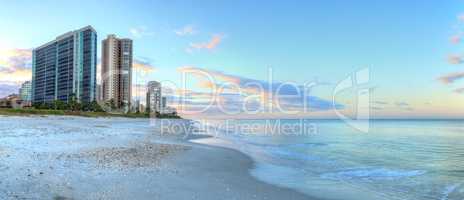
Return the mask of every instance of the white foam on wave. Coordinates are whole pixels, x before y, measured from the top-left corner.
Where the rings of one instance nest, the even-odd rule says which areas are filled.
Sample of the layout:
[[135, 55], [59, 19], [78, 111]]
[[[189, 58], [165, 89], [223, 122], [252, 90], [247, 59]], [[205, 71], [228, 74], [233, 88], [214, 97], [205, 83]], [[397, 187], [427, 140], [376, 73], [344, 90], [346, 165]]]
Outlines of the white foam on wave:
[[457, 184], [450, 185], [446, 187], [443, 193], [443, 195], [441, 199], [442, 200], [448, 200], [450, 194], [454, 192], [461, 184], [462, 183], [455, 183]]
[[311, 156], [307, 154], [295, 152], [281, 148], [267, 148], [266, 151], [271, 154], [275, 156], [277, 156], [281, 158], [296, 160], [311, 161], [317, 161], [317, 160], [321, 161], [323, 159], [313, 156]]
[[292, 144], [286, 145], [284, 146], [289, 147], [306, 148], [322, 147], [328, 146], [328, 144], [326, 143], [299, 143], [297, 144]]
[[363, 169], [354, 169], [336, 172], [330, 173], [321, 174], [321, 178], [330, 179], [340, 180], [353, 179], [380, 180], [391, 180], [403, 178], [413, 177], [422, 175], [427, 172], [423, 170], [394, 170], [383, 168], [367, 168]]

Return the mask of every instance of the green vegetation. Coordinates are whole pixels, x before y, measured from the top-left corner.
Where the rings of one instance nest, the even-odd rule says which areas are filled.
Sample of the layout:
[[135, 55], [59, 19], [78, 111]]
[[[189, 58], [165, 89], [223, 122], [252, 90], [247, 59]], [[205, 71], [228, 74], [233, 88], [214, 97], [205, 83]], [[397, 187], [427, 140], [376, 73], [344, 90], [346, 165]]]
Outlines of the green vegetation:
[[[150, 116], [148, 112], [144, 113], [138, 112], [133, 113], [113, 112], [116, 108], [113, 100], [104, 104], [109, 107], [110, 112], [107, 112], [95, 101], [88, 103], [79, 103], [74, 98], [68, 103], [57, 100], [49, 103], [37, 103], [32, 105], [32, 108], [15, 109], [11, 108], [0, 108], [0, 115], [14, 115], [18, 116], [37, 115], [69, 115], [73, 116], [94, 117], [116, 117], [139, 118], [149, 118]], [[177, 113], [167, 114], [161, 114], [156, 111], [154, 117], [161, 118], [180, 119]]]
[[166, 114], [161, 114], [158, 112], [156, 112], [155, 115], [156, 118], [167, 119], [181, 119], [181, 117], [176, 114], [178, 113]]
[[14, 109], [10, 108], [0, 109], [0, 115], [22, 115], [20, 116], [29, 115], [67, 115], [89, 117], [118, 117], [141, 118], [148, 118], [149, 115], [141, 113], [111, 113], [105, 112], [102, 108], [96, 101], [85, 103], [81, 103], [76, 100], [76, 98], [72, 97], [69, 103], [58, 100], [48, 103], [37, 103], [32, 105], [32, 108]]
[[29, 108], [19, 109], [5, 108], [1, 108], [0, 111], [0, 115], [18, 116], [39, 115], [69, 115], [73, 116], [94, 117], [116, 117], [139, 118], [146, 118], [150, 117], [147, 114], [143, 113], [132, 113], [122, 114], [102, 112], [77, 111], [55, 110], [43, 109]]
[[[154, 116], [154, 117], [162, 119], [181, 119], [181, 118], [177, 113], [177, 112], [172, 113], [168, 114], [162, 114], [159, 112], [155, 111]], [[148, 107], [147, 107], [145, 112], [148, 113], [152, 113], [151, 109]]]
[[97, 112], [104, 112], [104, 111], [99, 104], [95, 101], [90, 102], [86, 103], [81, 103], [77, 102], [73, 97], [72, 100], [68, 103], [58, 100], [54, 100], [53, 102], [49, 103], [36, 103], [32, 105], [34, 108], [44, 110], [55, 110], [74, 111]]
[[[11, 108], [0, 108], [0, 115], [16, 115], [20, 116], [35, 115], [67, 115], [89, 117], [116, 117], [139, 118], [149, 118], [150, 116], [149, 112], [142, 113], [137, 111], [138, 112], [132, 113], [128, 112], [126, 113], [120, 110], [117, 110], [117, 107], [112, 99], [104, 104], [105, 110], [95, 101], [82, 103], [78, 102], [74, 96], [72, 96], [70, 102], [65, 102], [58, 100], [54, 100], [53, 102], [45, 103], [36, 103], [32, 105], [32, 108], [15, 109]], [[177, 119], [181, 118], [176, 113], [168, 114], [161, 114], [157, 111], [153, 117], [160, 118], [168, 118]], [[126, 106], [124, 103], [122, 106]]]
[[65, 113], [64, 111], [58, 110], [44, 110], [27, 108], [23, 109], [4, 108], [0, 108], [0, 115], [20, 115], [18, 116], [27, 115], [64, 115]]

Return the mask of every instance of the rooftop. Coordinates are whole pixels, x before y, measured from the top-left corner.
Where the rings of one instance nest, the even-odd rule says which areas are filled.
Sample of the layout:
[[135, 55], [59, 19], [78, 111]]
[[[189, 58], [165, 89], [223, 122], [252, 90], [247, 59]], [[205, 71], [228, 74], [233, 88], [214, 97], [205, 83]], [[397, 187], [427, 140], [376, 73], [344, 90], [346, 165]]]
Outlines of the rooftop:
[[74, 33], [80, 32], [88, 30], [90, 30], [96, 33], [95, 29], [91, 26], [89, 25], [87, 26], [77, 30], [71, 31], [68, 32], [58, 36], [53, 40], [42, 45], [33, 49], [34, 51], [48, 46], [58, 41], [68, 37], [74, 35]]

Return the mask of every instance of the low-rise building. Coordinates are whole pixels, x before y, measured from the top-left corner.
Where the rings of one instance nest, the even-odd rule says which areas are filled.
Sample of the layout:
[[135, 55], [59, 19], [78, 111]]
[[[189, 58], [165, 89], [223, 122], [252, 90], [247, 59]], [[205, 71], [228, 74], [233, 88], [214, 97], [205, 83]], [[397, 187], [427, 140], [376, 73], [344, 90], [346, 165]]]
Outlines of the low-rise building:
[[27, 103], [30, 103], [32, 100], [32, 85], [31, 81], [25, 81], [21, 86], [19, 90], [19, 93], [20, 99]]
[[16, 108], [14, 109], [22, 108], [29, 105], [24, 104], [24, 102], [19, 95], [15, 94], [11, 94], [5, 98], [0, 99], [0, 108]]
[[163, 114], [177, 114], [177, 112], [176, 108], [168, 106], [164, 107], [160, 113]]

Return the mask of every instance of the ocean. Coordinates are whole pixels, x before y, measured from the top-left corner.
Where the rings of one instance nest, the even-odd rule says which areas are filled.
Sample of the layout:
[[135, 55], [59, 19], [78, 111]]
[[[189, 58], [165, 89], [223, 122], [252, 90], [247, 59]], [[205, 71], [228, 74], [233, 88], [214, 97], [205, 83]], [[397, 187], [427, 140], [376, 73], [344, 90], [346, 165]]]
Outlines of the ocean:
[[201, 128], [215, 138], [198, 140], [194, 142], [224, 146], [238, 150], [250, 156], [256, 163], [255, 167], [251, 170], [251, 174], [262, 181], [284, 187], [292, 188], [309, 195], [323, 199], [364, 200], [380, 199], [399, 200], [464, 200], [464, 121], [456, 120], [370, 120], [369, 132], [361, 132], [340, 120], [241, 120], [213, 121], [201, 121]]

